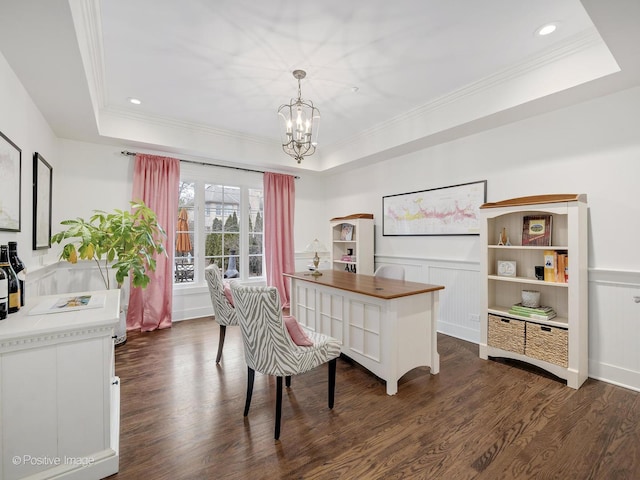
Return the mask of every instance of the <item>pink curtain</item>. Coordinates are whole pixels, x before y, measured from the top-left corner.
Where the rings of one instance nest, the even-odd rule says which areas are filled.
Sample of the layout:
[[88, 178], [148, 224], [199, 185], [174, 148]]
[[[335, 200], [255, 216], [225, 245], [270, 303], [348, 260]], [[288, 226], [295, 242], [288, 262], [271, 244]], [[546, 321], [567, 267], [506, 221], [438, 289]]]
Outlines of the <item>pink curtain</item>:
[[293, 176], [266, 172], [264, 176], [264, 234], [266, 273], [267, 282], [268, 286], [275, 286], [278, 290], [283, 308], [288, 308], [290, 301], [290, 284], [283, 276], [284, 272], [290, 273], [295, 271], [294, 254], [294, 223], [295, 185]]
[[127, 329], [138, 329], [146, 331], [170, 327], [172, 323], [172, 299], [173, 277], [174, 245], [178, 205], [178, 193], [180, 174], [179, 159], [142, 154], [137, 154], [135, 159], [132, 200], [143, 200], [147, 206], [154, 210], [158, 218], [158, 223], [165, 229], [167, 236], [165, 247], [168, 255], [157, 255], [156, 272], [149, 272], [150, 281], [145, 289], [131, 287], [127, 317]]

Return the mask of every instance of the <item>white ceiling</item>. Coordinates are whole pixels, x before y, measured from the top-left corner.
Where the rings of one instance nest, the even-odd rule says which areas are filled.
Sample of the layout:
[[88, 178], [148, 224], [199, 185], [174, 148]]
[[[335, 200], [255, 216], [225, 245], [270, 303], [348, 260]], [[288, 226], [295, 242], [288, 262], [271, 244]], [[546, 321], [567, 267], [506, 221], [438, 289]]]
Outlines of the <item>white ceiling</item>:
[[[297, 94], [297, 84], [291, 73], [297, 67], [308, 71], [302, 83], [302, 94], [320, 109], [322, 120], [317, 154], [304, 160], [301, 169], [327, 171], [378, 159], [465, 135], [590, 96], [637, 84], [637, 47], [630, 45], [640, 17], [637, 0], [449, 0], [352, 0], [293, 1], [289, 0], [0, 0], [0, 49], [58, 136], [68, 138], [112, 143], [148, 151], [170, 152], [218, 162], [261, 166], [291, 171], [299, 167], [280, 150], [276, 108]], [[556, 22], [558, 31], [547, 37], [535, 36], [536, 29], [547, 22]], [[127, 98], [137, 97], [144, 103], [134, 107]], [[557, 92], [574, 92], [563, 98]]]

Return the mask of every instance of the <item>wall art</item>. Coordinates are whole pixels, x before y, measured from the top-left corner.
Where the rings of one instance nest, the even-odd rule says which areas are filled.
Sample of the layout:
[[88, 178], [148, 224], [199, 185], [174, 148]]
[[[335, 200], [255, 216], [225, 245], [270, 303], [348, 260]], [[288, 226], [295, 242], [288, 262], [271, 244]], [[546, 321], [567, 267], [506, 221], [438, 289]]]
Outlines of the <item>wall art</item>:
[[479, 207], [486, 202], [486, 190], [487, 180], [401, 194], [383, 196], [383, 236], [445, 235], [479, 235], [480, 229]]
[[33, 250], [46, 249], [51, 247], [51, 229], [52, 207], [52, 166], [36, 151], [33, 156]]
[[21, 229], [21, 149], [0, 131], [0, 172], [3, 172], [0, 176], [0, 230], [19, 232]]

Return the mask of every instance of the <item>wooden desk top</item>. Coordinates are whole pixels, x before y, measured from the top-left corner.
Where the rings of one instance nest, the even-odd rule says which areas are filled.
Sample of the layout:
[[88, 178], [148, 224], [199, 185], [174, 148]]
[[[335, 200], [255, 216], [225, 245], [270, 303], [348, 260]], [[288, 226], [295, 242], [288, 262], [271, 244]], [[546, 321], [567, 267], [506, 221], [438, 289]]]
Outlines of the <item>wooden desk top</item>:
[[335, 270], [322, 271], [323, 275], [315, 277], [309, 272], [284, 273], [284, 276], [339, 289], [383, 299], [391, 299], [431, 292], [444, 289], [444, 286], [405, 281], [352, 273]]

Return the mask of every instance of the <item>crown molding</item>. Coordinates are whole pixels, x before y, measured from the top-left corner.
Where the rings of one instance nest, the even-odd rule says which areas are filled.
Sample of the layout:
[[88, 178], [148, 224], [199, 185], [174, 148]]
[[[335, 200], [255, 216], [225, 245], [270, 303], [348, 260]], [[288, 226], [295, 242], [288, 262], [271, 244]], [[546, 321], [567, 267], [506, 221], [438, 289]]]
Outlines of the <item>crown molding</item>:
[[102, 26], [99, 0], [69, 0], [69, 3], [76, 32], [76, 36], [94, 109], [95, 114], [97, 119], [99, 110], [107, 105], [104, 58]]
[[272, 146], [279, 146], [279, 142], [273, 139], [245, 134], [245, 133], [222, 129], [203, 124], [180, 120], [174, 118], [144, 113], [134, 112], [128, 109], [112, 106], [108, 106], [100, 110], [100, 117], [105, 116], [109, 116], [116, 120], [120, 119], [165, 128], [182, 130], [192, 133], [198, 133], [212, 137], [222, 137], [236, 141], [247, 142], [259, 145]]

